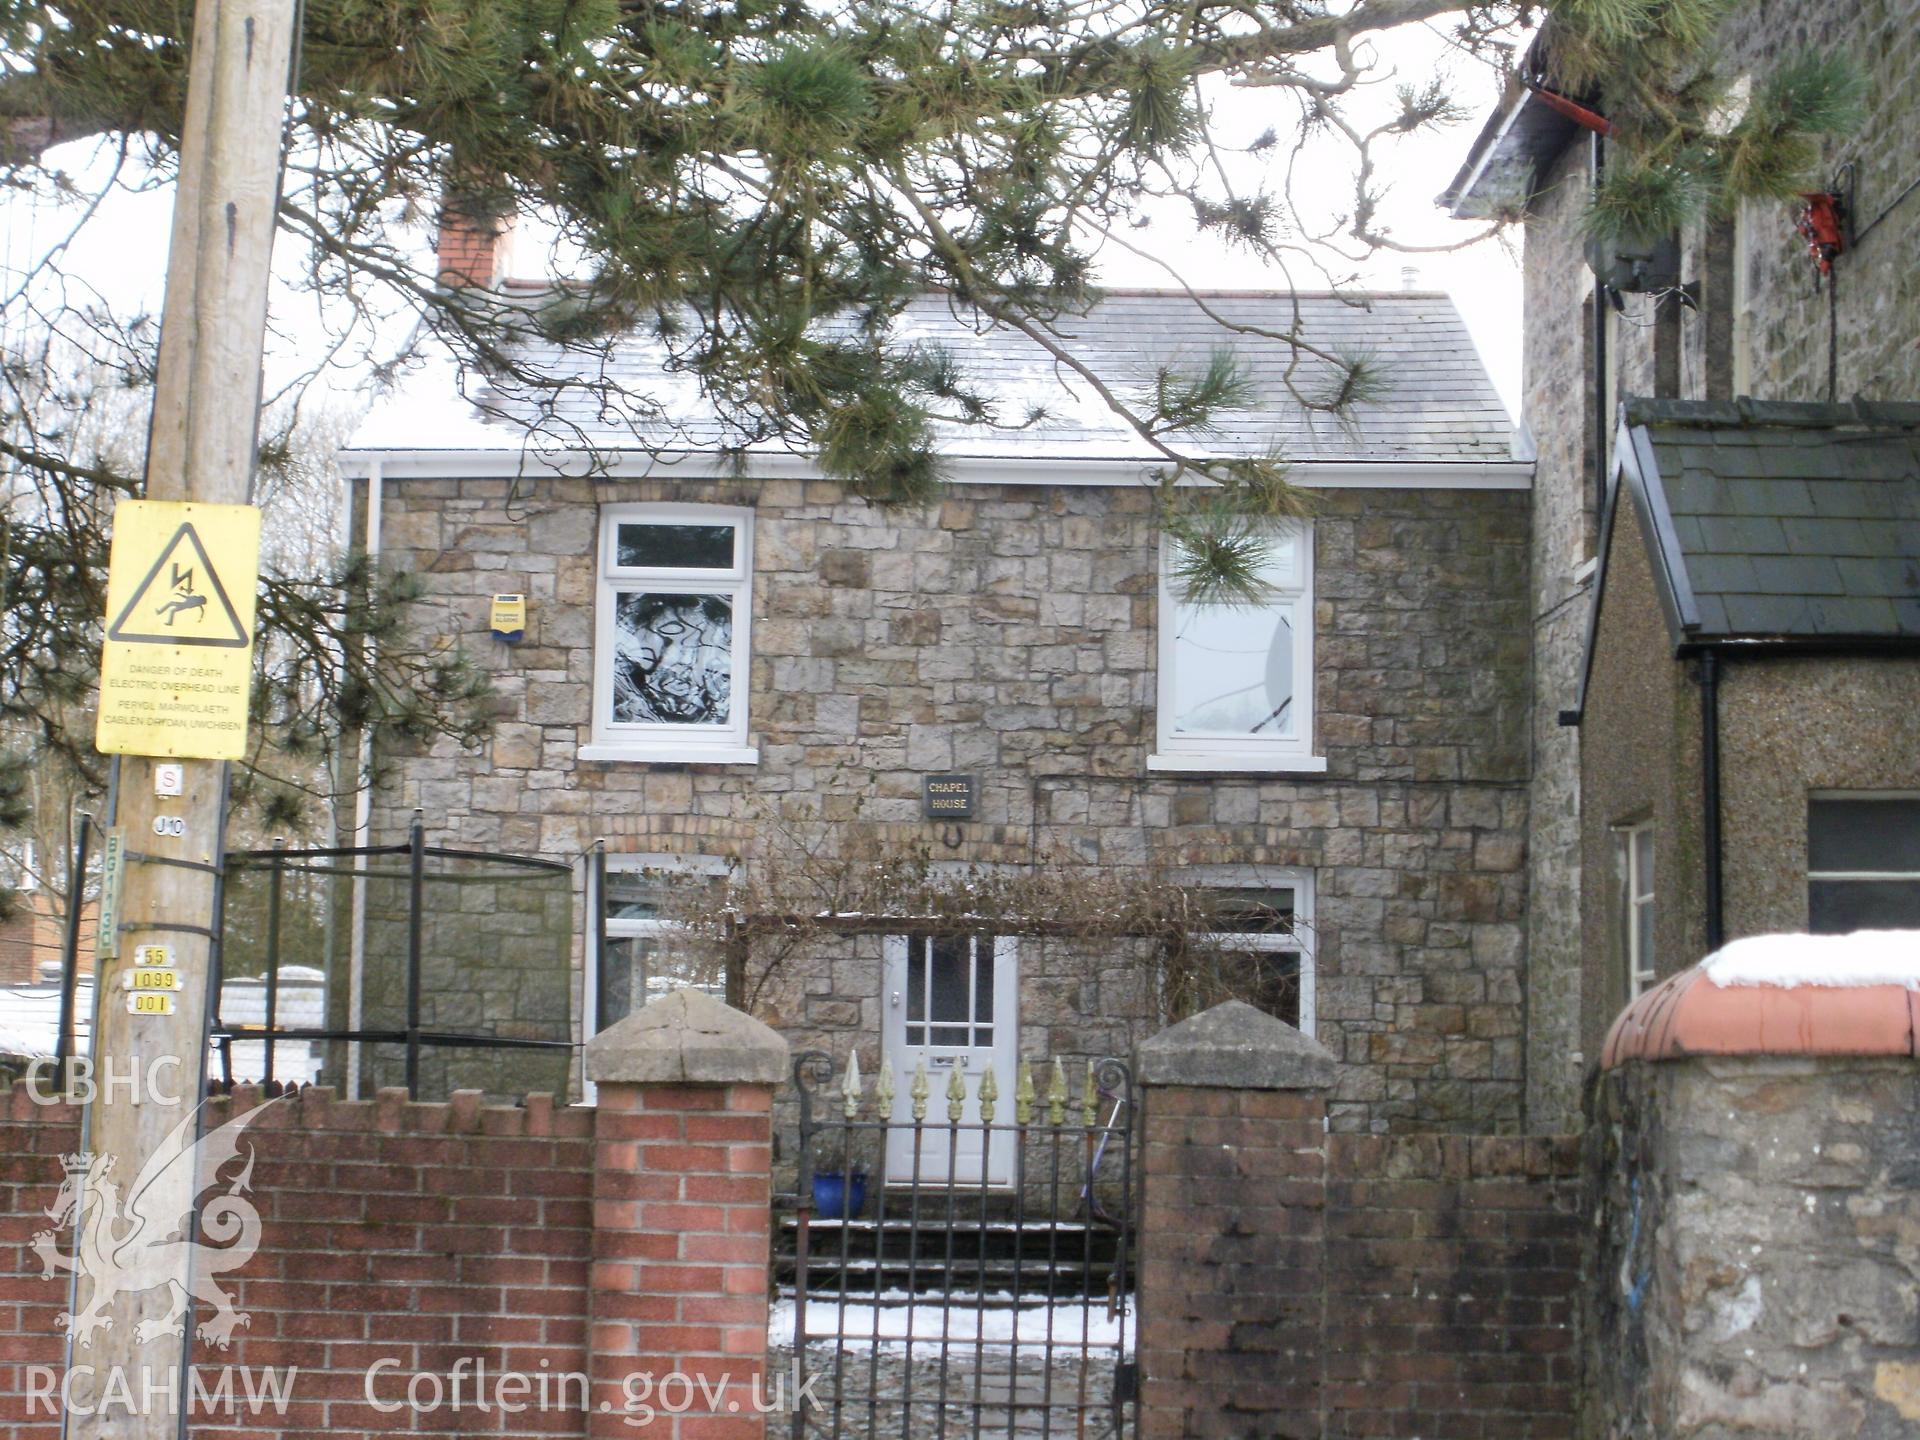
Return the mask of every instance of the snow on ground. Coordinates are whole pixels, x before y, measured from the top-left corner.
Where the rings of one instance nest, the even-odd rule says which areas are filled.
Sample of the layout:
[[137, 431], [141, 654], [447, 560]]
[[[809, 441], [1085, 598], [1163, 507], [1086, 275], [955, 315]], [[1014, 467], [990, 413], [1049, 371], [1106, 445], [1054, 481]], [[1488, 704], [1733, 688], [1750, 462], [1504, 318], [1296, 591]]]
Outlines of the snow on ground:
[[[61, 990], [57, 983], [0, 986], [0, 1054], [29, 1058], [50, 1057], [55, 1053]], [[277, 1023], [289, 1027], [321, 1027], [325, 1019], [323, 975], [303, 967], [283, 966], [276, 1007]], [[260, 1025], [266, 1021], [265, 980], [254, 978], [228, 979], [223, 989], [223, 1017], [228, 1023]], [[282, 1039], [275, 1046], [275, 1079], [309, 1084], [317, 1078], [322, 1060], [319, 1043]], [[75, 1054], [91, 1055], [91, 1025], [95, 1004], [92, 976], [81, 976], [75, 993]], [[236, 1080], [255, 1080], [265, 1077], [264, 1041], [242, 1039], [233, 1044], [233, 1070]], [[216, 1047], [209, 1055], [209, 1074], [219, 1077], [223, 1070]]]
[[[974, 1295], [959, 1296], [951, 1309], [927, 1297], [909, 1306], [905, 1292], [883, 1292], [877, 1311], [879, 1344], [882, 1351], [905, 1352], [910, 1332], [915, 1350], [940, 1343], [945, 1325], [945, 1337], [952, 1342], [972, 1346], [1040, 1348], [1048, 1342], [1051, 1308], [1051, 1339], [1056, 1348], [1078, 1350], [1084, 1341], [1089, 1349], [1132, 1352], [1134, 1328], [1131, 1315], [1108, 1319], [1105, 1298], [1060, 1300], [1013, 1306], [1009, 1295], [989, 1295], [983, 1307]], [[876, 1305], [848, 1300], [843, 1317], [838, 1300], [809, 1299], [807, 1310], [808, 1341], [831, 1338], [838, 1329], [841, 1349], [872, 1349], [876, 1332]], [[769, 1344], [776, 1347], [793, 1346], [797, 1303], [783, 1297], [773, 1305], [769, 1323]]]
[[1731, 942], [1700, 963], [1710, 981], [1719, 987], [1768, 986], [1787, 988], [1808, 985], [1846, 988], [1892, 984], [1920, 992], [1920, 930], [1886, 930], [1837, 935], [1780, 934], [1749, 937]]

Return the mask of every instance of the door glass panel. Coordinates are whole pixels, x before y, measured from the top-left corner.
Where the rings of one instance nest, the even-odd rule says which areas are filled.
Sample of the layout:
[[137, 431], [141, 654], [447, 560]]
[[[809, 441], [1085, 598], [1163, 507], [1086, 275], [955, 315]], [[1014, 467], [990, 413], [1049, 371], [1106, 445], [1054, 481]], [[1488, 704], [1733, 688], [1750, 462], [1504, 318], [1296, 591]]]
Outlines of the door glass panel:
[[[969, 1020], [968, 937], [934, 937], [931, 943], [932, 962], [929, 1018], [938, 1021], [956, 1021], [964, 1023]], [[966, 1044], [963, 1027], [957, 1039], [936, 1039], [937, 1044]]]
[[961, 1025], [931, 1025], [931, 1043], [936, 1046], [966, 1047], [968, 1043], [969, 1026]]
[[[995, 959], [995, 944], [991, 937], [982, 937], [976, 940], [974, 982], [974, 1019], [980, 1026], [989, 1026], [994, 1019], [993, 1002]], [[983, 1038], [978, 1043], [985, 1044], [990, 1042]]]
[[[920, 1022], [926, 1019], [926, 1004], [927, 962], [922, 943], [916, 940], [909, 942], [910, 948], [907, 987], [907, 1018], [909, 1022]], [[909, 1043], [925, 1043], [910, 1038]]]

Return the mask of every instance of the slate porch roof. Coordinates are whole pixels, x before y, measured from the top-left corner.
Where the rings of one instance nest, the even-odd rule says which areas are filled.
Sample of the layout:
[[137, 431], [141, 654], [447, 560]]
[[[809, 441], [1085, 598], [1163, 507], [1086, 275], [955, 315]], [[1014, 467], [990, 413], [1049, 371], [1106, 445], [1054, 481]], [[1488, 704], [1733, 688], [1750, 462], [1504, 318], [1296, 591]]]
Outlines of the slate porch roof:
[[1863, 650], [1920, 646], [1920, 404], [1760, 402], [1744, 398], [1736, 402], [1624, 401], [1614, 480], [1605, 510], [1586, 650], [1588, 672], [1605, 598], [1608, 548], [1623, 495], [1635, 506], [1675, 652], [1711, 645]]
[[[1085, 316], [1064, 318], [1056, 325], [1064, 343], [1125, 399], [1136, 397], [1162, 362], [1200, 366], [1214, 348], [1230, 344], [1251, 372], [1257, 399], [1206, 434], [1188, 434], [1175, 443], [1198, 453], [1233, 457], [1273, 453], [1304, 462], [1508, 463], [1513, 460], [1511, 423], [1454, 304], [1443, 294], [1423, 292], [1317, 293], [1113, 290]], [[1117, 418], [1088, 384], [1024, 335], [955, 310], [944, 297], [930, 296], [912, 305], [895, 331], [900, 338], [942, 341], [958, 358], [965, 377], [999, 400], [1001, 421], [1018, 422], [1030, 403], [1046, 408], [1046, 421], [1015, 430], [943, 425], [940, 449], [954, 458], [1091, 461], [1156, 459], [1158, 454]], [[599, 355], [546, 346], [528, 356], [547, 369], [565, 368], [589, 383], [563, 392], [545, 429], [547, 445], [566, 434], [598, 448], [697, 453], [719, 450], [733, 438], [701, 400], [688, 377], [664, 373], [658, 344], [635, 335]], [[443, 364], [416, 375], [375, 407], [347, 451], [517, 449], [540, 413], [533, 399], [494, 381], [472, 388], [475, 404], [457, 399], [451, 368]], [[1286, 389], [1295, 351], [1284, 342], [1233, 328], [1291, 329], [1297, 309], [1302, 332], [1316, 345], [1340, 355], [1369, 357], [1384, 379], [1384, 393], [1344, 420], [1303, 408]], [[622, 392], [661, 400], [674, 421], [666, 426], [621, 408]], [[1332, 371], [1309, 357], [1300, 364], [1294, 382], [1310, 396], [1330, 384]]]

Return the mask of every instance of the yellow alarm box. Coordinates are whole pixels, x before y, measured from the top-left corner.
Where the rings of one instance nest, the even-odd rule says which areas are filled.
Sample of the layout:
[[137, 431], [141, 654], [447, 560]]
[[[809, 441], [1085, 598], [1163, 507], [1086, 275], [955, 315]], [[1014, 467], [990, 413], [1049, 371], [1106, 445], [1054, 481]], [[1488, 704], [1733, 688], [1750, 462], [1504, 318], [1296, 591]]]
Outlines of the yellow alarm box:
[[518, 644], [524, 639], [526, 626], [526, 598], [524, 594], [494, 594], [491, 599], [490, 630], [495, 638], [509, 644]]

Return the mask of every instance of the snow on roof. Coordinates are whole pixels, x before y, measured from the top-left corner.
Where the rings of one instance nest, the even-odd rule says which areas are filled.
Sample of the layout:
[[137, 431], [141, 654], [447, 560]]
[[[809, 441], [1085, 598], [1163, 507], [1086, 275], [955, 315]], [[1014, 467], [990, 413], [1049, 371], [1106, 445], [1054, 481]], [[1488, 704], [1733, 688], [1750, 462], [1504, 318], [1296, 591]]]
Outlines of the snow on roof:
[[1920, 931], [1862, 931], [1842, 936], [1770, 935], [1737, 940], [1637, 997], [1614, 1021], [1601, 1052], [1603, 1070], [1634, 1060], [1667, 1061], [1705, 1055], [1920, 1056]]
[[[1422, 292], [1319, 294], [1121, 290], [1109, 293], [1085, 315], [1064, 317], [1055, 326], [1062, 345], [1125, 399], [1136, 401], [1163, 363], [1197, 369], [1218, 347], [1231, 346], [1250, 374], [1254, 403], [1223, 418], [1216, 432], [1181, 438], [1190, 449], [1221, 456], [1277, 455], [1307, 461], [1503, 462], [1512, 458], [1510, 421], [1456, 308], [1445, 295]], [[947, 425], [940, 428], [942, 452], [956, 458], [1134, 460], [1158, 454], [1109, 409], [1090, 384], [1025, 335], [929, 295], [908, 308], [895, 327], [897, 339], [937, 341], [956, 355], [965, 379], [1000, 401], [1001, 428]], [[548, 447], [566, 435], [603, 447], [700, 452], [718, 449], [733, 438], [685, 376], [664, 372], [659, 344], [637, 334], [596, 352], [531, 341], [521, 351], [540, 370], [577, 376], [581, 383], [560, 393], [545, 427]], [[351, 450], [517, 450], [541, 415], [535, 399], [497, 380], [475, 384], [477, 405], [462, 396], [452, 361], [441, 359], [416, 368], [372, 413], [351, 442]], [[1366, 357], [1383, 378], [1384, 392], [1343, 419], [1302, 407], [1288, 383], [1310, 396], [1330, 388], [1335, 371], [1268, 333], [1293, 330], [1318, 347], [1343, 357]], [[620, 394], [656, 402], [670, 421], [635, 421]], [[1041, 423], [1021, 426], [1033, 405], [1047, 411]]]
[[1718, 987], [1771, 986], [1790, 989], [1800, 986], [1849, 987], [1893, 985], [1920, 992], [1920, 930], [1881, 930], [1838, 935], [1779, 934], [1748, 937], [1731, 942], [1699, 963], [1709, 980]]

